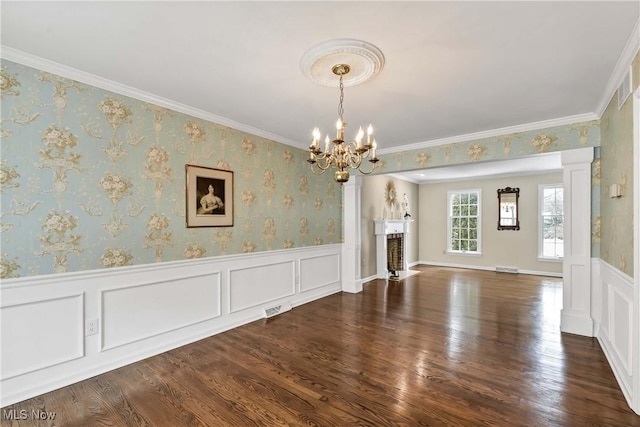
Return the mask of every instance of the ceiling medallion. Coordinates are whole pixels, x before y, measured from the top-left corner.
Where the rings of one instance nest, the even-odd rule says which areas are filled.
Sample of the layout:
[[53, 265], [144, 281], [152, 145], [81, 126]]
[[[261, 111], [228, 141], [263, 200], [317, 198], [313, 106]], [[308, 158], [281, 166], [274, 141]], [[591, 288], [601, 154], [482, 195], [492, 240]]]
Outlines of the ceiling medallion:
[[334, 39], [316, 45], [303, 55], [300, 62], [300, 70], [311, 80], [321, 85], [329, 87], [338, 87], [339, 83], [332, 69], [336, 64], [348, 64], [350, 68], [348, 75], [344, 75], [343, 82], [344, 87], [354, 86], [367, 81], [379, 73], [383, 68], [385, 60], [381, 50], [372, 44], [361, 40], [353, 39]]

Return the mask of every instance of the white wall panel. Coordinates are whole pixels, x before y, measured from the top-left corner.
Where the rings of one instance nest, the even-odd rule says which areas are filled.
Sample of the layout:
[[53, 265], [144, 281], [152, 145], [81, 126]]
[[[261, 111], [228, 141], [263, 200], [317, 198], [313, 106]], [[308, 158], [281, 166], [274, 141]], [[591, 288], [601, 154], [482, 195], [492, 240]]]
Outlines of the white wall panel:
[[230, 297], [229, 312], [232, 313], [292, 295], [295, 293], [295, 263], [292, 261], [273, 264], [262, 265], [230, 270]]
[[34, 301], [26, 303], [2, 307], [0, 312], [2, 337], [1, 376], [3, 380], [48, 367], [82, 357], [84, 344], [83, 339], [83, 294], [51, 299]]
[[339, 270], [335, 270], [335, 266], [340, 264], [340, 257], [337, 254], [329, 255], [300, 259], [300, 291], [305, 291], [315, 289], [323, 286], [337, 283], [340, 279]]
[[[340, 275], [341, 245], [335, 244], [293, 249], [71, 273], [3, 280], [0, 284], [2, 306], [0, 310], [2, 337], [1, 357], [2, 361], [0, 408], [14, 403], [216, 334], [264, 317], [263, 308], [279, 299], [286, 299], [294, 307], [340, 291], [342, 286]], [[101, 326], [98, 334], [84, 337], [84, 322], [96, 318]], [[298, 289], [299, 265], [303, 269], [304, 293]]]
[[631, 374], [631, 330], [632, 308], [632, 300], [619, 291], [621, 290], [613, 286], [609, 286], [611, 306], [610, 313], [612, 319], [611, 326], [612, 324], [610, 338], [617, 355], [620, 359], [624, 368], [627, 373]]
[[212, 319], [220, 315], [220, 273], [201, 275], [110, 290], [102, 292], [103, 350], [133, 342], [203, 321]]
[[633, 289], [633, 279], [604, 261], [599, 260], [602, 282], [602, 303], [601, 324], [599, 329], [598, 338], [603, 350], [621, 388], [630, 405], [632, 401], [633, 355], [633, 332], [634, 328], [633, 321], [634, 310]]

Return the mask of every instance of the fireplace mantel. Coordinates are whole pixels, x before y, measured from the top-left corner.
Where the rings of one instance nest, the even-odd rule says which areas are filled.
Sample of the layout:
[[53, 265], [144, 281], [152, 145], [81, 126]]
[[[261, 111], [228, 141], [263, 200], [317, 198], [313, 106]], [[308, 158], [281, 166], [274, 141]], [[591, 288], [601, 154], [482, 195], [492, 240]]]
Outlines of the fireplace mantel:
[[402, 259], [403, 267], [402, 271], [408, 271], [408, 244], [406, 236], [409, 231], [409, 224], [413, 220], [374, 220], [374, 230], [376, 237], [376, 262], [377, 278], [382, 279], [389, 279], [389, 273], [387, 267], [387, 236], [394, 234], [403, 234], [405, 241], [403, 245], [403, 255]]
[[404, 233], [408, 233], [409, 220], [374, 220], [375, 226], [375, 235], [383, 235]]

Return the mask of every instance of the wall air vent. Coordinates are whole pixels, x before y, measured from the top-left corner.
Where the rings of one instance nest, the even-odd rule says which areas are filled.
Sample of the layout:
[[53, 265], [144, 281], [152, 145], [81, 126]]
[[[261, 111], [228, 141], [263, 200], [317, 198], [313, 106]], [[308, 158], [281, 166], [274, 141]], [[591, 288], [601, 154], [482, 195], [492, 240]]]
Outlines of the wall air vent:
[[291, 310], [292, 307], [290, 302], [286, 302], [267, 308], [264, 309], [265, 316], [266, 318], [270, 318], [287, 311]]
[[620, 109], [623, 105], [631, 93], [632, 89], [632, 83], [631, 66], [629, 70], [625, 75], [617, 91], [618, 97], [618, 109]]

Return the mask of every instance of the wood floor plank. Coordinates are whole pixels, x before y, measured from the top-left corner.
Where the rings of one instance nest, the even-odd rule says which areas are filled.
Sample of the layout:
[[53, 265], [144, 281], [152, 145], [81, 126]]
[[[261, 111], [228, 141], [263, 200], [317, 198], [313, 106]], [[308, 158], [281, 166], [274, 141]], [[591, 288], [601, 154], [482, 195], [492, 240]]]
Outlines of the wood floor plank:
[[391, 426], [480, 426], [640, 426], [640, 417], [630, 410], [596, 339], [559, 333], [562, 298], [561, 279], [545, 277], [421, 266], [419, 274], [398, 282], [372, 281], [358, 294], [337, 294], [303, 305], [276, 317], [258, 321], [2, 409], [6, 411], [55, 411], [55, 421], [1, 419], [3, 426]]

